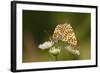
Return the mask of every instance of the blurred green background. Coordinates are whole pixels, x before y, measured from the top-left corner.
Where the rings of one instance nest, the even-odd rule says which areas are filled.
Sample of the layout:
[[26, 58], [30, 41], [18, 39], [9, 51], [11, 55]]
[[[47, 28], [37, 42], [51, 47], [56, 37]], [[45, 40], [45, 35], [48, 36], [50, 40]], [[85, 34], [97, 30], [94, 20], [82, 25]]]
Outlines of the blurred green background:
[[82, 13], [66, 12], [59, 12], [43, 11], [35, 11], [27, 10], [23, 10], [23, 50], [22, 54], [23, 52], [23, 57], [22, 61], [25, 63], [30, 62], [41, 62], [52, 61], [51, 57], [53, 57], [46, 51], [44, 51], [38, 48], [38, 45], [44, 42], [49, 40], [49, 37], [51, 37], [55, 28], [58, 24], [70, 23], [73, 28], [75, 33], [78, 40], [79, 48], [80, 52], [80, 56], [77, 56], [69, 53], [68, 51], [64, 50], [59, 54], [58, 59], [59, 61], [70, 60], [83, 60], [90, 59], [91, 57], [91, 42], [90, 44], [91, 40], [91, 22], [90, 24], [91, 20], [91, 14], [89, 13]]

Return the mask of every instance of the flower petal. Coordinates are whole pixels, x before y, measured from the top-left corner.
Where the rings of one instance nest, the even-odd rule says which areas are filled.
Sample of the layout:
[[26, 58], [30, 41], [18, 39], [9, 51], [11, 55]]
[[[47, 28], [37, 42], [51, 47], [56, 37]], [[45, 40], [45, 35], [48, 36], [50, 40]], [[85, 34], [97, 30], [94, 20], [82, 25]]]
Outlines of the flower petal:
[[66, 46], [68, 47], [65, 47], [67, 51], [68, 51], [73, 54], [80, 55], [80, 54], [79, 50], [75, 49], [74, 49], [70, 46]]
[[46, 41], [48, 42], [44, 42], [44, 43], [39, 45], [38, 48], [43, 49], [47, 49], [53, 46], [54, 43], [51, 41]]

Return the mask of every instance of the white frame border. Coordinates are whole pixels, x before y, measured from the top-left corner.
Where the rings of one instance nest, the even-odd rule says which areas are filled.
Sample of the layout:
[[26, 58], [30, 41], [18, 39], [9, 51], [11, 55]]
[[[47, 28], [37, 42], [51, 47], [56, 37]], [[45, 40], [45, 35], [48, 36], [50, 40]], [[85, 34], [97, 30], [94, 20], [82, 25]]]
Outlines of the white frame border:
[[[97, 31], [93, 31], [96, 30], [96, 20], [95, 22], [96, 16], [96, 9], [92, 8], [76, 7], [70, 7], [72, 6], [68, 7], [66, 6], [62, 6], [58, 7], [60, 6], [45, 5], [31, 4], [33, 5], [29, 4], [30, 5], [26, 4], [16, 4], [16, 16], [17, 14], [16, 19], [17, 17], [16, 21], [17, 31], [16, 35], [17, 33], [16, 39], [17, 37], [16, 44], [17, 42], [16, 49], [16, 55], [17, 53], [16, 57], [16, 61], [17, 61], [16, 65], [17, 69], [16, 67], [17, 70], [28, 69], [35, 69], [44, 68], [48, 68], [63, 67], [72, 67], [79, 66], [92, 65], [96, 65], [96, 61], [95, 63], [96, 57], [96, 45], [94, 41], [96, 41], [96, 34], [95, 36], [96, 32]], [[91, 60], [86, 60], [72, 61], [68, 61], [52, 62], [44, 62], [34, 63], [36, 62], [32, 63], [22, 63], [22, 12], [23, 8], [25, 10], [34, 10], [49, 11], [54, 11], [69, 12], [78, 12], [87, 13], [91, 13]]]

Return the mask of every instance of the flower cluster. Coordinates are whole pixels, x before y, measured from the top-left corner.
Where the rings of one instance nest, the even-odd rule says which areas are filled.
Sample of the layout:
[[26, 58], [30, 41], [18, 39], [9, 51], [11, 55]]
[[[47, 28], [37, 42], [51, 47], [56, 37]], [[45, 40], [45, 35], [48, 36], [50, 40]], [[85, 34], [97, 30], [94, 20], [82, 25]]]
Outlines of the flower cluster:
[[44, 42], [44, 43], [39, 45], [38, 48], [42, 49], [43, 50], [47, 49], [53, 46], [54, 42], [50, 41], [46, 41], [48, 42]]
[[60, 52], [61, 50], [62, 49], [53, 47], [49, 49], [49, 53], [51, 53], [53, 55], [58, 55]]
[[80, 54], [79, 50], [75, 49], [72, 49], [74, 48], [70, 46], [66, 46], [65, 49], [73, 54], [80, 55]]

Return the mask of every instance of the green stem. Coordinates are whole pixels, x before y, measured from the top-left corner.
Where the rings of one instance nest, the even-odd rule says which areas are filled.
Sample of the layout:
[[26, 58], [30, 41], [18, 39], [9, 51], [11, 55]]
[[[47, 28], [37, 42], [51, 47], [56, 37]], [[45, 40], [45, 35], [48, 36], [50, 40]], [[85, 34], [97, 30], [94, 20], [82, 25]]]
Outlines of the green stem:
[[58, 55], [50, 55], [52, 56], [51, 59], [53, 61], [58, 61]]
[[54, 61], [57, 61], [58, 59], [58, 55], [54, 55]]

